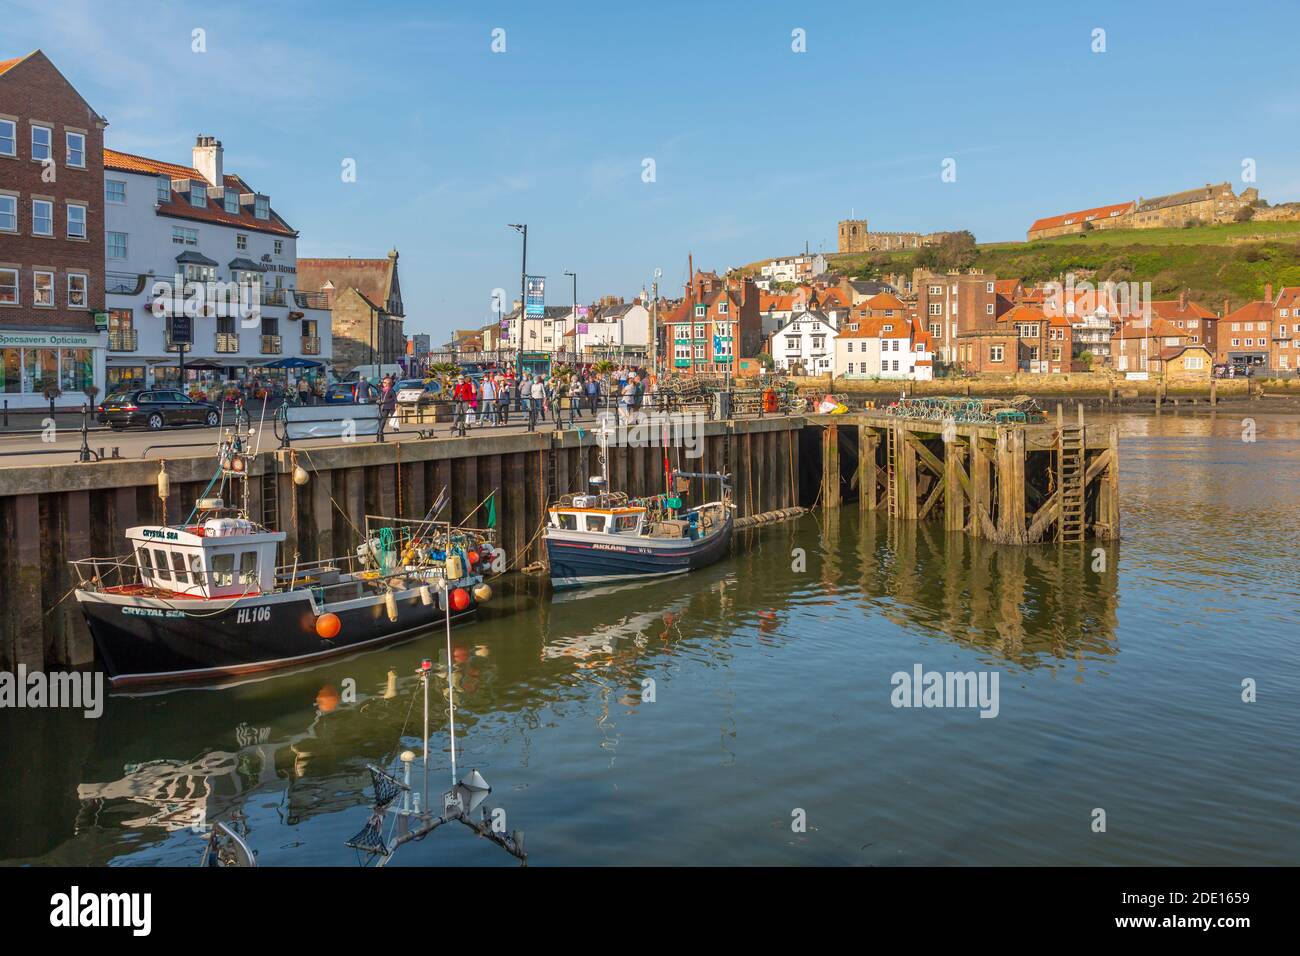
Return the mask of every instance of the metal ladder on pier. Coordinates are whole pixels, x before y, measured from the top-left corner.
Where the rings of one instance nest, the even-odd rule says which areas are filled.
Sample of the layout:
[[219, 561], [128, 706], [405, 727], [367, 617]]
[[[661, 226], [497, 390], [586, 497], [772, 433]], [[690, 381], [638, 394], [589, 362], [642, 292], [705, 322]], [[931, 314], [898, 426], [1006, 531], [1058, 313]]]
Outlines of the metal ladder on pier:
[[[546, 485], [547, 493], [546, 506], [559, 501], [561, 492], [558, 486], [557, 469], [556, 461], [557, 457], [563, 451], [553, 439], [550, 447], [546, 452]], [[582, 488], [583, 493], [588, 489]]]
[[899, 513], [898, 504], [898, 489], [897, 485], [898, 457], [896, 442], [896, 428], [891, 424], [886, 431], [886, 458], [887, 474], [886, 474], [888, 513], [889, 517], [897, 517]]
[[261, 524], [268, 529], [275, 531], [279, 531], [278, 500], [278, 491], [277, 476], [275, 471], [272, 467], [263, 473], [260, 480], [261, 502]]
[[1060, 498], [1060, 518], [1058, 524], [1058, 542], [1083, 542], [1085, 529], [1084, 503], [1084, 488], [1085, 440], [1084, 427], [1080, 425], [1063, 425], [1060, 429], [1058, 444], [1058, 491]]

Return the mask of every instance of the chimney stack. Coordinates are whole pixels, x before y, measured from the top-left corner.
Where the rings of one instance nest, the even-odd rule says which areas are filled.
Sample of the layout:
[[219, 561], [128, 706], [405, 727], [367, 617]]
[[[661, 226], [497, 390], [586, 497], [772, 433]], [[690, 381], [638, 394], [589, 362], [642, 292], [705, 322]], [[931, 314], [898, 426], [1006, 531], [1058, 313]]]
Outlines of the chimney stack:
[[192, 164], [207, 181], [212, 186], [224, 186], [223, 167], [223, 150], [222, 143], [213, 137], [200, 134], [197, 138], [192, 154]]
[[1229, 314], [1230, 306], [1229, 299], [1225, 297], [1223, 301], [1222, 313], [1220, 317], [1225, 317]]
[[1187, 307], [1187, 290], [1185, 289], [1180, 293], [1179, 302], [1179, 311], [1185, 311]]
[[1266, 301], [1272, 304], [1273, 300], [1273, 288], [1271, 283], [1266, 283], [1265, 288], [1264, 297]]

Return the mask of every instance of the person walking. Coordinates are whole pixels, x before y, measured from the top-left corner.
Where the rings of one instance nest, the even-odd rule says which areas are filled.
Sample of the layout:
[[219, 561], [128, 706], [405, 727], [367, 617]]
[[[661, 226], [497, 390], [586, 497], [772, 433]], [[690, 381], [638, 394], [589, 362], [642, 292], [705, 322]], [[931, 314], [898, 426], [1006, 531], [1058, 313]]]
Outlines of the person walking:
[[549, 381], [548, 394], [551, 417], [557, 430], [560, 428], [563, 400], [567, 392], [559, 378], [553, 376]]
[[481, 393], [485, 423], [493, 427], [496, 427], [496, 408], [497, 386], [492, 375], [488, 374], [483, 377]]
[[593, 421], [597, 419], [600, 394], [600, 384], [598, 376], [592, 373], [586, 383], [586, 394]]
[[312, 404], [311, 398], [312, 398], [311, 388], [306, 376], [299, 377], [297, 388], [299, 401], [303, 405], [308, 405]]
[[635, 386], [633, 382], [628, 381], [621, 387], [619, 407], [619, 418], [620, 422], [629, 422], [632, 417], [635, 398]]
[[535, 426], [539, 418], [545, 414], [545, 398], [546, 390], [543, 378], [540, 374], [532, 382], [530, 388], [530, 401], [529, 431], [535, 430]]
[[569, 424], [572, 426], [581, 415], [581, 411], [580, 407], [583, 395], [583, 388], [579, 377], [575, 374], [570, 383], [568, 391], [569, 407]]
[[466, 376], [467, 387], [467, 423], [468, 427], [474, 427], [477, 423], [478, 397], [478, 388], [474, 378]]
[[391, 376], [384, 376], [379, 396], [379, 414], [378, 441], [383, 442], [389, 418], [395, 413], [396, 405], [396, 390]]
[[516, 396], [516, 410], [522, 414], [527, 412], [530, 401], [531, 393], [531, 380], [529, 374], [520, 372], [519, 377], [519, 385]]
[[642, 407], [644, 400], [644, 384], [639, 374], [634, 374], [631, 379], [634, 388], [633, 399], [633, 421], [639, 421], [642, 417]]
[[500, 427], [508, 425], [510, 409], [512, 401], [517, 400], [518, 385], [512, 377], [508, 377], [503, 380], [499, 389], [497, 423]]
[[469, 399], [472, 388], [468, 383], [466, 376], [462, 375], [453, 389], [452, 395], [453, 401], [453, 421], [450, 433], [464, 437], [466, 433], [466, 421]]

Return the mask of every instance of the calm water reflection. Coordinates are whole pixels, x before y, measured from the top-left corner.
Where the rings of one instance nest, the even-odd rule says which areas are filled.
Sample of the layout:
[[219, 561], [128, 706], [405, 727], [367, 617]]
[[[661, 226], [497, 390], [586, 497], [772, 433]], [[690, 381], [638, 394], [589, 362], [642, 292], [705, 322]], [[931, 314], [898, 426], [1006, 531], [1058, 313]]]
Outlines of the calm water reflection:
[[[1300, 846], [1297, 628], [1300, 423], [1295, 416], [1257, 414], [1257, 442], [1243, 443], [1241, 416], [1200, 413], [1121, 419], [1124, 540], [1102, 551], [998, 547], [945, 534], [937, 524], [892, 527], [855, 509], [753, 533], [738, 558], [685, 580], [557, 600], [525, 586], [501, 597], [490, 616], [453, 634], [462, 766], [477, 766], [495, 787], [492, 799], [527, 836], [532, 864], [722, 863], [726, 864], [1295, 863]], [[342, 842], [365, 822], [365, 767], [419, 741], [412, 668], [423, 655], [447, 665], [440, 635], [316, 669], [224, 690], [112, 699], [98, 722], [66, 714], [7, 711], [0, 753], [0, 858], [10, 862], [191, 865], [202, 850], [196, 820], [236, 820], [266, 865], [354, 865]], [[929, 670], [997, 669], [1001, 713], [989, 721], [972, 710], [894, 709], [889, 676], [919, 663]], [[393, 864], [513, 865], [510, 858], [457, 827], [405, 848]], [[1242, 679], [1258, 681], [1258, 703], [1241, 703]], [[1089, 831], [1095, 807], [1108, 811], [1108, 833]], [[807, 811], [808, 833], [791, 833], [793, 809]], [[356, 704], [338, 700], [349, 679], [359, 690]], [[395, 695], [386, 696], [389, 669], [399, 672]], [[641, 700], [646, 679], [654, 680], [655, 702]]]

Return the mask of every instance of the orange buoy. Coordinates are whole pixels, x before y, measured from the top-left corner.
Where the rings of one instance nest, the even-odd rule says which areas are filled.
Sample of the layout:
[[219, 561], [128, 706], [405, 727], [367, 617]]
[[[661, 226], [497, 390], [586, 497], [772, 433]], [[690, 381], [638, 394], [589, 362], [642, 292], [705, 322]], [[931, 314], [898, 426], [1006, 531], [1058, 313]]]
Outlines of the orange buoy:
[[340, 633], [341, 627], [341, 622], [338, 616], [330, 611], [316, 618], [315, 628], [318, 635], [322, 638], [328, 640], [335, 638]]
[[463, 611], [468, 608], [470, 601], [470, 595], [464, 588], [455, 588], [451, 594], [451, 604], [453, 609], [457, 611]]
[[341, 701], [341, 696], [338, 690], [329, 684], [319, 689], [315, 702], [319, 710], [323, 713], [329, 713], [335, 711]]
[[468, 553], [468, 562], [472, 568], [480, 562], [480, 555], [477, 551], [471, 550]]

